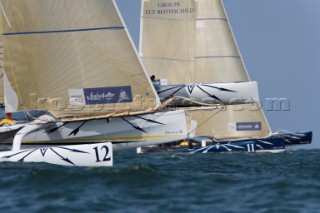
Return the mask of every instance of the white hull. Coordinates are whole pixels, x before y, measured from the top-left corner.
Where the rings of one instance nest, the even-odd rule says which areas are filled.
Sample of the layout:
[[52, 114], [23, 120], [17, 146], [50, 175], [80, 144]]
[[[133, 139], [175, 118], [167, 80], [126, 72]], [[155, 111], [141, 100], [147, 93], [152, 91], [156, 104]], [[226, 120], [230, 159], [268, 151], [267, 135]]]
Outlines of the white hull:
[[37, 129], [23, 137], [22, 142], [22, 148], [53, 146], [79, 144], [86, 144], [111, 141], [115, 150], [160, 144], [175, 141], [182, 140], [187, 137], [187, 132], [185, 112], [181, 109], [176, 111], [160, 112], [136, 116], [128, 116], [105, 119], [82, 121], [78, 121], [62, 123], [53, 123], [41, 124], [40, 128]]
[[[154, 83], [156, 89], [161, 100], [164, 100], [174, 96], [179, 97], [183, 97], [187, 99], [190, 99], [196, 102], [203, 103], [214, 103], [235, 104], [248, 103], [254, 101], [258, 101], [259, 97], [258, 92], [257, 82], [237, 82], [215, 83], [183, 84], [173, 85], [160, 85], [160, 81], [155, 81], [159, 83]], [[177, 100], [173, 104], [186, 105], [190, 105], [190, 101]]]
[[[27, 124], [15, 134], [12, 146], [10, 150], [0, 151], [0, 162], [42, 162], [66, 166], [113, 166], [113, 150], [160, 144], [184, 139], [187, 137], [186, 116], [183, 110], [160, 112], [147, 114], [136, 116], [127, 116], [105, 119], [66, 122], [56, 123], [51, 121], [55, 118], [49, 114], [41, 116], [34, 121]], [[37, 147], [32, 149], [26, 147]]]
[[113, 156], [112, 143], [108, 142], [104, 143], [85, 145], [64, 146], [56, 147], [46, 147], [35, 149], [16, 150], [4, 151], [0, 151], [0, 162], [28, 162], [47, 163], [65, 166], [92, 166], [96, 167], [101, 166], [113, 166]]

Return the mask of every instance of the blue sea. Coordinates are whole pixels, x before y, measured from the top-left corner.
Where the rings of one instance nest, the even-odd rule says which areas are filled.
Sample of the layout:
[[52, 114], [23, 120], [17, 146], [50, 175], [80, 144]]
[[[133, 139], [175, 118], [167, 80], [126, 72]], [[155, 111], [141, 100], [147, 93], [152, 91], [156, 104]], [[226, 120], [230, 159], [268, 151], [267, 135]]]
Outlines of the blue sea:
[[114, 167], [108, 168], [81, 168], [57, 166], [46, 164], [24, 163], [0, 163], [0, 212], [37, 212], [41, 213], [58, 212], [133, 212], [221, 212], [266, 213], [270, 212], [293, 213], [297, 212], [316, 213], [320, 212], [320, 150], [291, 150], [278, 154], [226, 153], [218, 153], [196, 154], [156, 153], [136, 154], [134, 150], [126, 150], [115, 153]]

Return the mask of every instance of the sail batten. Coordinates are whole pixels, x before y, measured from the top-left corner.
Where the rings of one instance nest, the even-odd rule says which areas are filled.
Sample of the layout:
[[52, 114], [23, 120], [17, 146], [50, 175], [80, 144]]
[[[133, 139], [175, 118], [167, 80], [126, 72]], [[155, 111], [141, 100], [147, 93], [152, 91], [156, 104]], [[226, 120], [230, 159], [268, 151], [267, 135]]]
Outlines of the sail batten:
[[78, 29], [61, 30], [45, 31], [40, 31], [22, 32], [16, 32], [4, 33], [3, 35], [7, 36], [8, 35], [33, 34], [41, 34], [58, 33], [62, 33], [79, 32], [89, 31], [102, 30], [124, 30], [125, 28], [121, 26], [113, 26], [111, 27], [104, 27], [96, 28]]
[[227, 56], [222, 56], [224, 55], [219, 56], [215, 55], [217, 56], [199, 56], [195, 57], [195, 59], [200, 58], [237, 58], [241, 59], [241, 57], [239, 56], [231, 56], [233, 55]]
[[225, 21], [229, 21], [225, 18], [221, 18], [217, 17], [211, 18], [207, 17], [209, 18], [197, 18], [196, 21], [211, 20], [217, 20], [222, 21], [220, 20]]
[[195, 21], [192, 19], [184, 19], [170, 18], [162, 18], [150, 17], [146, 17], [144, 16], [140, 18], [145, 19], [149, 19], [160, 20], [169, 21], [167, 20], [172, 21], [179, 21], [184, 22]]
[[[3, 23], [4, 51], [5, 70], [8, 70], [8, 78], [15, 92], [21, 97], [18, 110], [35, 109], [47, 110], [59, 117], [75, 117], [102, 116], [114, 112], [118, 114], [122, 112], [133, 113], [155, 109], [159, 104], [157, 95], [145, 71], [132, 42], [125, 25], [113, 0], [1, 0], [6, 15], [12, 27]], [[2, 13], [2, 21], [6, 17]]]
[[183, 61], [187, 62], [191, 60], [182, 59], [174, 58], [163, 58], [149, 57], [140, 57], [146, 59], [162, 60], [166, 60], [179, 61]]

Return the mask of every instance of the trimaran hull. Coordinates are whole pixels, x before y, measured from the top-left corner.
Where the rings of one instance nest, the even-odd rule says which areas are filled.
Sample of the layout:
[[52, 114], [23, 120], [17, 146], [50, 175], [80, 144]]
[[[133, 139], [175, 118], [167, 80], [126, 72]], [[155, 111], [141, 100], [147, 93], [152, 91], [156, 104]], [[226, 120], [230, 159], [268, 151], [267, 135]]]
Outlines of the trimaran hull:
[[[168, 111], [132, 116], [127, 116], [111, 118], [82, 121], [63, 122], [57, 123], [50, 122], [45, 124], [41, 124], [38, 129], [34, 130], [22, 138], [21, 149], [53, 146], [70, 145], [89, 144], [105, 142], [109, 141], [112, 142], [114, 150], [133, 148], [141, 146], [146, 146], [159, 144], [167, 142], [177, 141], [185, 139], [187, 136], [185, 111], [181, 110], [175, 111]], [[12, 146], [10, 142], [5, 141], [3, 147], [8, 146]]]
[[69, 166], [113, 166], [113, 150], [139, 147], [159, 144], [172, 141], [182, 140], [187, 137], [186, 116], [183, 110], [167, 111], [131, 116], [127, 116], [103, 119], [63, 122], [60, 123], [44, 121], [53, 117], [49, 114], [41, 116], [36, 120], [25, 125], [15, 136], [10, 150], [4, 150], [0, 152], [0, 162], [44, 162], [54, 164]]
[[214, 152], [212, 153], [229, 152], [246, 152], [253, 153], [257, 152], [262, 153], [260, 152], [278, 153], [284, 151], [288, 147], [296, 145], [310, 144], [312, 140], [312, 132], [308, 132], [286, 133], [277, 132], [269, 136], [257, 138], [230, 139], [220, 140], [215, 141], [211, 138], [207, 137], [203, 137], [195, 138], [197, 143], [197, 147], [181, 148], [176, 149], [178, 152], [189, 153], [207, 153]]
[[197, 137], [190, 139], [189, 143], [181, 143], [184, 145], [165, 144], [160, 147], [144, 147], [138, 152], [149, 152], [170, 151], [174, 151], [180, 153], [188, 153], [192, 154], [197, 153], [211, 153], [234, 152], [263, 153], [279, 153], [285, 151], [286, 148], [291, 147], [298, 145], [310, 144], [312, 140], [312, 132], [307, 132], [287, 133], [277, 132], [269, 136], [257, 138], [240, 138], [234, 139], [214, 140], [213, 138], [206, 136]]
[[259, 100], [257, 82], [236, 82], [214, 83], [201, 83], [187, 84], [165, 85], [157, 84], [157, 81], [154, 85], [161, 100], [165, 100], [174, 97], [180, 97], [171, 104], [178, 105], [191, 105], [195, 102], [209, 104], [217, 103], [230, 104], [249, 103]]

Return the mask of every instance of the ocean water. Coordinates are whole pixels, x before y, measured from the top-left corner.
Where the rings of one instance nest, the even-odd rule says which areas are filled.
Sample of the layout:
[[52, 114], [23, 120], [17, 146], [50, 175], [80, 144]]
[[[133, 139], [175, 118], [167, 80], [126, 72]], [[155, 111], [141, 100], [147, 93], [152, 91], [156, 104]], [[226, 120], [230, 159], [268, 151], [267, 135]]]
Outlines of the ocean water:
[[137, 155], [133, 149], [115, 153], [114, 168], [79, 168], [29, 163], [0, 163], [0, 212], [56, 212], [163, 212], [241, 212], [245, 213], [256, 212], [260, 213], [277, 212], [285, 213], [304, 212], [309, 213], [320, 212], [320, 150], [291, 150], [278, 154], [220, 153], [197, 154], [193, 155], [169, 153], [150, 153]]

